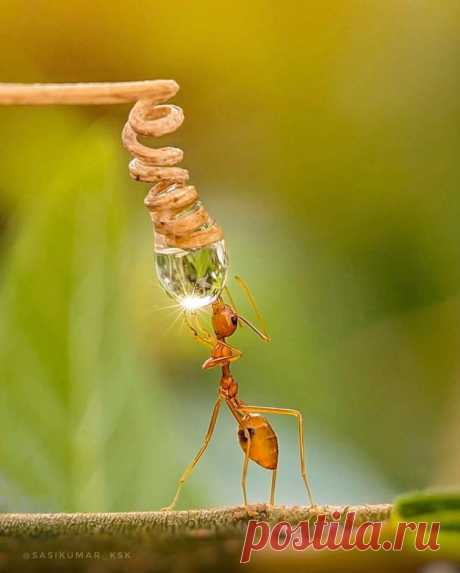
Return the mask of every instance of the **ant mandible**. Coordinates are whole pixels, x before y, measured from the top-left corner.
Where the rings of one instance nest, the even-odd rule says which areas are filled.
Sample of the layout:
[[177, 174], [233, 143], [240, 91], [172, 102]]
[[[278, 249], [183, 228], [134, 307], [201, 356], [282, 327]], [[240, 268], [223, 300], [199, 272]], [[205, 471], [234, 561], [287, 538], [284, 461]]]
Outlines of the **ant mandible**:
[[301, 413], [294, 409], [248, 405], [238, 398], [238, 385], [230, 371], [230, 364], [240, 358], [242, 353], [228, 344], [226, 339], [234, 334], [238, 327], [245, 325], [249, 327], [264, 341], [270, 341], [264, 322], [249, 288], [238, 275], [235, 279], [245, 293], [257, 317], [260, 327], [258, 328], [245, 318], [239, 314], [228, 289], [225, 289], [231, 304], [226, 304], [220, 295], [212, 305], [212, 324], [214, 336], [210, 335], [200, 324], [197, 314], [185, 315], [186, 324], [198, 341], [212, 348], [211, 355], [201, 366], [205, 369], [221, 367], [221, 376], [218, 392], [218, 397], [215, 403], [208, 428], [201, 447], [196, 455], [180, 477], [176, 493], [170, 505], [161, 510], [165, 511], [172, 510], [176, 504], [183, 486], [209, 445], [218, 417], [222, 402], [225, 402], [238, 425], [238, 439], [244, 454], [241, 482], [244, 504], [247, 508], [247, 472], [250, 459], [264, 468], [272, 471], [271, 489], [269, 505], [275, 505], [275, 490], [278, 461], [278, 441], [277, 436], [267, 419], [260, 414], [272, 414], [293, 416], [297, 419], [298, 439], [301, 475], [307, 492], [310, 504], [314, 504], [305, 464], [303, 419]]

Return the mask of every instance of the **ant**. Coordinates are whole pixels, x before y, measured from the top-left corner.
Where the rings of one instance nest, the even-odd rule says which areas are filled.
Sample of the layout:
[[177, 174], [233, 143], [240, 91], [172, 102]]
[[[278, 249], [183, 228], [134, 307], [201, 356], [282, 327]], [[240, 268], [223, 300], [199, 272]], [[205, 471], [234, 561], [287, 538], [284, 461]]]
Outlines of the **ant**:
[[217, 399], [213, 408], [210, 422], [201, 447], [196, 455], [180, 477], [176, 493], [170, 505], [162, 509], [162, 511], [172, 510], [176, 504], [183, 486], [197, 464], [207, 449], [215, 428], [222, 402], [225, 402], [238, 425], [238, 439], [244, 454], [241, 482], [244, 504], [247, 508], [247, 475], [249, 459], [253, 461], [264, 468], [272, 471], [271, 489], [269, 505], [275, 505], [275, 491], [278, 462], [278, 440], [275, 432], [266, 418], [260, 414], [272, 414], [294, 416], [297, 421], [301, 475], [307, 492], [310, 504], [314, 505], [313, 498], [305, 466], [303, 417], [298, 410], [293, 409], [247, 405], [238, 398], [238, 385], [230, 371], [230, 364], [239, 359], [243, 353], [227, 343], [227, 338], [233, 335], [239, 326], [245, 325], [252, 329], [263, 341], [267, 342], [271, 340], [267, 333], [266, 327], [249, 288], [238, 275], [235, 279], [246, 295], [262, 327], [258, 328], [245, 318], [239, 314], [228, 289], [224, 288], [231, 304], [226, 304], [220, 295], [212, 304], [212, 324], [214, 336], [210, 335], [200, 324], [196, 313], [191, 313], [190, 317], [185, 314], [186, 323], [195, 338], [200, 342], [212, 348], [211, 355], [202, 365], [203, 369], [221, 367], [221, 375]]

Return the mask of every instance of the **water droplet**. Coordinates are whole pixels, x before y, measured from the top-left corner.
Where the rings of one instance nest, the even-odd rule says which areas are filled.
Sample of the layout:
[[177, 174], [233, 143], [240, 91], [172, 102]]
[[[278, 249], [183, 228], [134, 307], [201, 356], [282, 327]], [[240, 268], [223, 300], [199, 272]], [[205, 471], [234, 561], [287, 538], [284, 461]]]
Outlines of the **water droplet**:
[[174, 247], [164, 247], [156, 245], [155, 252], [156, 269], [159, 281], [166, 293], [173, 298], [187, 310], [194, 310], [210, 304], [219, 296], [226, 283], [228, 268], [228, 258], [224, 239], [197, 249], [182, 249]]

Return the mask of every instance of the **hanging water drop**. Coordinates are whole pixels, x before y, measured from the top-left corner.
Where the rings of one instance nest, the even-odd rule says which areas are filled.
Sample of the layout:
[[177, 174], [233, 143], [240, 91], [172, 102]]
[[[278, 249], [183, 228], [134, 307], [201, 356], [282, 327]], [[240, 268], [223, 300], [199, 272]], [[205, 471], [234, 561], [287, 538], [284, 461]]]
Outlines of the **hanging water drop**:
[[155, 247], [155, 259], [157, 275], [161, 285], [168, 295], [175, 299], [184, 309], [193, 311], [210, 304], [215, 301], [222, 291], [226, 283], [228, 268], [228, 259], [225, 242], [223, 239], [202, 247], [194, 249], [183, 249], [161, 245], [161, 235], [156, 237], [157, 241]]

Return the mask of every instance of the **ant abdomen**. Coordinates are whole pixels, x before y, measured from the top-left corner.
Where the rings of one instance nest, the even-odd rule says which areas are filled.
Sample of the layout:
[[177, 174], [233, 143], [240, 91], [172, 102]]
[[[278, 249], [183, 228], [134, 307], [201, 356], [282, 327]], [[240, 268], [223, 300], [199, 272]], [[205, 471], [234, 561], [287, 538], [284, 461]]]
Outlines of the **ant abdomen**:
[[[258, 415], [249, 415], [244, 421], [244, 427], [239, 427], [238, 434], [239, 442], [242, 449], [246, 453], [248, 446], [250, 440], [249, 458], [264, 468], [273, 470], [277, 468], [278, 462], [278, 442], [276, 434], [268, 421], [265, 417]], [[249, 434], [249, 439], [246, 437], [245, 428]]]

